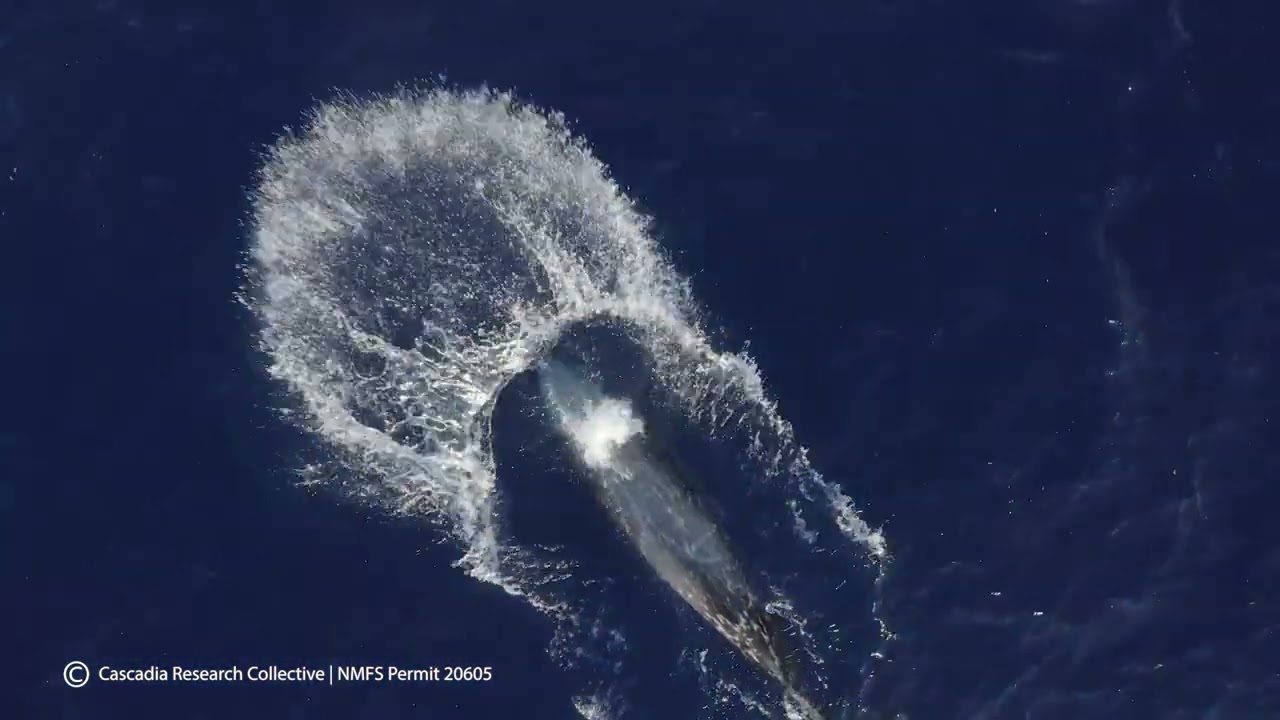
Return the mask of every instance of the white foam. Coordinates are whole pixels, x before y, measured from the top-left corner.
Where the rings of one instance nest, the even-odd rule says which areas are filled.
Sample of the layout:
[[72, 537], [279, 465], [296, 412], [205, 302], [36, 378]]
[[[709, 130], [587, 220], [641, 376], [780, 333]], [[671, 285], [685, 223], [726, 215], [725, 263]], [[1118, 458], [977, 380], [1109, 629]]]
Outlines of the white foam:
[[591, 467], [603, 467], [611, 462], [615, 450], [631, 438], [643, 432], [643, 421], [635, 416], [631, 404], [620, 399], [606, 398], [592, 407], [584, 418], [567, 421], [565, 428], [579, 448], [584, 461]]
[[[343, 99], [319, 106], [302, 129], [283, 138], [268, 152], [253, 195], [253, 236], [245, 299], [261, 321], [261, 342], [271, 373], [295, 393], [310, 428], [338, 451], [341, 469], [355, 495], [376, 499], [395, 511], [433, 519], [463, 552], [457, 564], [472, 576], [500, 586], [559, 618], [571, 617], [583, 609], [546, 589], [548, 576], [566, 569], [501, 538], [489, 428], [496, 397], [513, 377], [536, 361], [570, 324], [601, 315], [622, 318], [691, 417], [712, 430], [750, 437], [763, 470], [753, 477], [784, 476], [807, 497], [830, 497], [829, 517], [840, 532], [878, 559], [888, 555], [883, 537], [858, 517], [846, 495], [816, 474], [765, 390], [758, 368], [747, 354], [720, 353], [709, 344], [686, 280], [675, 272], [648, 231], [648, 223], [558, 115], [520, 104], [502, 92], [431, 89], [363, 100]], [[620, 407], [603, 407], [581, 431], [586, 446], [598, 459], [640, 427]]]

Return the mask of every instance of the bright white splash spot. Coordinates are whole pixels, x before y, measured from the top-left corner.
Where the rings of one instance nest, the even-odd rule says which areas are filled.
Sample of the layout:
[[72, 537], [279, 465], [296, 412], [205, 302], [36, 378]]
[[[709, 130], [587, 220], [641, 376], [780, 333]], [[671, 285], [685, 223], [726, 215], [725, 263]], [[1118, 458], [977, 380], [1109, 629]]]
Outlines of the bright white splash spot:
[[579, 449], [584, 461], [593, 468], [604, 467], [611, 461], [615, 450], [631, 438], [643, 433], [643, 421], [634, 414], [630, 403], [612, 398], [605, 398], [590, 408], [584, 417], [565, 419], [565, 428]]

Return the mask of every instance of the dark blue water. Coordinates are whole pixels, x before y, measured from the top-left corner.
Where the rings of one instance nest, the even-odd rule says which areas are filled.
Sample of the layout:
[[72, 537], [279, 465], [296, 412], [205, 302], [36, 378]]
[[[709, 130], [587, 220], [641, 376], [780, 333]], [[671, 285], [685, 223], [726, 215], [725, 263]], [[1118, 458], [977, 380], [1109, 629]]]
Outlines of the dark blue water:
[[[4, 562], [3, 706], [19, 718], [386, 718], [569, 717], [582, 680], [547, 657], [553, 627], [527, 606], [450, 568], [458, 553], [428, 526], [296, 486], [298, 466], [316, 440], [279, 419], [286, 390], [267, 379], [251, 319], [234, 300], [249, 239], [247, 196], [264, 147], [335, 89], [366, 95], [440, 73], [461, 87], [487, 83], [563, 112], [646, 211], [731, 348], [748, 341], [772, 392], [825, 475], [841, 484], [888, 537], [895, 557], [882, 586], [882, 610], [898, 638], [867, 676], [831, 694], [860, 698], [866, 718], [1280, 718], [1280, 567], [1277, 361], [1280, 357], [1280, 97], [1273, 81], [1280, 16], [1266, 4], [1161, 0], [748, 4], [360, 3], [263, 7], [261, 3], [13, 3], [9, 4], [0, 14], [0, 212], [3, 363], [9, 397], [0, 429]], [[619, 569], [639, 629], [628, 696], [634, 718], [689, 717], [706, 701], [671, 671], [682, 643], [668, 597], [620, 547], [594, 541], [609, 531], [585, 496], [555, 504], [527, 491], [515, 493], [550, 541], [582, 544], [585, 564]], [[63, 683], [68, 661], [98, 665], [488, 665], [495, 680], [476, 684], [229, 685]]]

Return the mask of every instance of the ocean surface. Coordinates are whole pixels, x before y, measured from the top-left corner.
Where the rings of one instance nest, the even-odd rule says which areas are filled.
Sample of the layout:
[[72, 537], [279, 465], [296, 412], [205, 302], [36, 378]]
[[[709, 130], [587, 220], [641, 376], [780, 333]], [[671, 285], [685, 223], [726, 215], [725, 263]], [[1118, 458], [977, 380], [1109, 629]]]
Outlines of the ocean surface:
[[[735, 3], [291, 2], [13, 2], [0, 10], [0, 361], [8, 379], [0, 437], [0, 509], [5, 539], [0, 715], [13, 718], [783, 718], [780, 694], [656, 578], [590, 496], [564, 442], [540, 420], [532, 353], [491, 398], [491, 491], [464, 508], [447, 467], [435, 481], [379, 459], [392, 447], [434, 447], [434, 436], [395, 437], [390, 416], [363, 406], [341, 433], [317, 419], [311, 399], [357, 404], [361, 393], [341, 383], [307, 385], [280, 366], [294, 346], [270, 348], [271, 304], [263, 299], [263, 247], [291, 248], [319, 231], [262, 194], [274, 149], [305, 136], [315, 109], [446, 89], [504, 109], [482, 86], [555, 114], [599, 163], [565, 179], [635, 203], [673, 278], [688, 280], [700, 341], [732, 366], [724, 383], [760, 380], [768, 405], [732, 405], [740, 433], [711, 437], [712, 419], [653, 411], [648, 424], [791, 636], [823, 718], [1242, 719], [1280, 718], [1280, 86], [1280, 10], [1264, 2], [1082, 0]], [[431, 246], [397, 213], [437, 191], [412, 184], [372, 202], [371, 227], [417, 260], [355, 287], [368, 299], [436, 293], [423, 268], [492, 231], [457, 219], [452, 244]], [[271, 667], [490, 668], [487, 681], [103, 681], [99, 669]], [[314, 167], [351, 171], [340, 133], [285, 187], [324, 199], [331, 185]], [[568, 325], [536, 350], [566, 339], [644, 365], [644, 354], [599, 328]], [[367, 272], [341, 247], [306, 256], [316, 284]], [[619, 388], [660, 387], [702, 370], [675, 364], [624, 375]], [[492, 509], [497, 535], [466, 537], [460, 514]], [[784, 467], [741, 454], [760, 435]], [[499, 290], [475, 281], [467, 302], [488, 303]], [[346, 430], [375, 428], [377, 453]], [[75, 661], [92, 673], [84, 687], [65, 671]], [[502, 562], [466, 564], [478, 547]], [[305, 333], [329, 315], [294, 317]], [[470, 333], [468, 305], [449, 319]], [[299, 265], [264, 272], [287, 282]], [[291, 220], [265, 235], [262, 219]]]

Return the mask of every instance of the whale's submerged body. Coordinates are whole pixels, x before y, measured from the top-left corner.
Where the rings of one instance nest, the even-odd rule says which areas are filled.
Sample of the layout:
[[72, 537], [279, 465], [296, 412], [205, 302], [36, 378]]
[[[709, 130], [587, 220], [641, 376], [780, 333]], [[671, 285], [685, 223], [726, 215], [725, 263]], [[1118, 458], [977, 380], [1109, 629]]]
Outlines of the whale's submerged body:
[[[723, 534], [677, 479], [668, 464], [658, 460], [636, 421], [629, 430], [622, 423], [593, 420], [593, 415], [612, 400], [578, 371], [562, 363], [549, 360], [538, 368], [539, 383], [546, 403], [557, 416], [561, 430], [579, 445], [600, 501], [657, 575], [735, 648], [782, 686], [789, 699], [817, 716], [799, 694], [797, 667], [785, 650], [778, 618], [765, 610], [750, 587], [743, 570]], [[600, 443], [607, 445], [607, 452], [601, 450]]]

